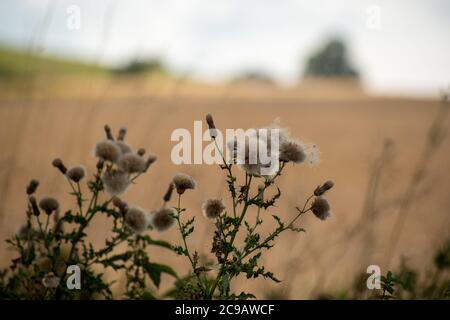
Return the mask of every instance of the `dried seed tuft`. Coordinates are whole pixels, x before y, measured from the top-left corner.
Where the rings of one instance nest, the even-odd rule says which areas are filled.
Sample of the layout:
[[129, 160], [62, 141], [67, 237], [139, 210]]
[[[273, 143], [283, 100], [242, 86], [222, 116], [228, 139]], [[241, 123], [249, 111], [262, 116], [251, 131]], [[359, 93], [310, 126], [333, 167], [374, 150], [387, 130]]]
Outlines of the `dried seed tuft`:
[[220, 199], [208, 199], [203, 203], [202, 207], [202, 211], [205, 217], [209, 218], [210, 219], [215, 219], [219, 217], [224, 211], [226, 208], [222, 200]]
[[173, 182], [177, 191], [177, 193], [181, 195], [182, 194], [188, 189], [195, 189], [196, 187], [196, 183], [194, 179], [190, 176], [186, 174], [182, 173], [177, 173], [173, 178]]
[[54, 198], [50, 197], [46, 197], [42, 199], [41, 199], [39, 203], [39, 207], [48, 215], [49, 215], [54, 211], [58, 210], [59, 206], [59, 202]]

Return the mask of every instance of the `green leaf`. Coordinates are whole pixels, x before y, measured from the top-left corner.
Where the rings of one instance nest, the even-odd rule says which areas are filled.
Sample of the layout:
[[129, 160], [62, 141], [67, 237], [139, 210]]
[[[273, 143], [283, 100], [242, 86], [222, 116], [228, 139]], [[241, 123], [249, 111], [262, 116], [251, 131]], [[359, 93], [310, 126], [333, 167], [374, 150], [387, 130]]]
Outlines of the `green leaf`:
[[173, 247], [172, 246], [169, 242], [161, 240], [158, 240], [150, 239], [148, 242], [149, 245], [153, 245], [162, 247], [168, 249], [172, 250]]
[[150, 262], [144, 264], [144, 268], [148, 274], [150, 278], [157, 288], [158, 287], [159, 287], [161, 279], [161, 274], [164, 273], [171, 275], [177, 279], [178, 279], [178, 277], [175, 271], [170, 267], [169, 266], [155, 263], [150, 263]]

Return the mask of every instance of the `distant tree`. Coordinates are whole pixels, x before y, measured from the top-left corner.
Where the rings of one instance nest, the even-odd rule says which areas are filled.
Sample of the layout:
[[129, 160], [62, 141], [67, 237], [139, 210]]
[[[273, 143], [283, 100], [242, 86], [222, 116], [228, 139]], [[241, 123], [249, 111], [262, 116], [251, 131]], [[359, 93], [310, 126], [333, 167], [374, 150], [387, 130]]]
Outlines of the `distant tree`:
[[351, 66], [347, 56], [347, 50], [344, 42], [338, 39], [332, 39], [322, 48], [308, 59], [304, 74], [305, 77], [315, 76], [324, 77], [332, 76], [353, 77], [358, 77], [359, 73]]
[[155, 73], [166, 73], [167, 69], [161, 61], [157, 59], [152, 59], [145, 61], [139, 61], [135, 60], [115, 70], [116, 73], [121, 74], [132, 74]]

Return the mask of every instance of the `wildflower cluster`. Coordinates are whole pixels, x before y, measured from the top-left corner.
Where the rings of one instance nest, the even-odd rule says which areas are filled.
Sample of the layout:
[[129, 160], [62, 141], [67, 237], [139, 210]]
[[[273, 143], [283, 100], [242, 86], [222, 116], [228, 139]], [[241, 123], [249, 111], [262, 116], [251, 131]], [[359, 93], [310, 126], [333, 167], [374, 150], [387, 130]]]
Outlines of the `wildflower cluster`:
[[[53, 197], [37, 197], [38, 181], [33, 179], [26, 188], [27, 199], [26, 222], [16, 235], [7, 240], [8, 244], [19, 253], [10, 267], [0, 272], [0, 298], [51, 299], [86, 299], [103, 297], [114, 298], [110, 283], [103, 275], [105, 269], [110, 268], [123, 275], [127, 281], [124, 297], [134, 299], [156, 298], [163, 273], [175, 278], [174, 288], [162, 296], [183, 299], [240, 299], [255, 298], [253, 294], [244, 292], [234, 293], [231, 289], [232, 281], [241, 274], [249, 278], [265, 277], [276, 282], [280, 281], [259, 262], [262, 255], [273, 247], [278, 236], [288, 230], [299, 232], [305, 231], [297, 226], [300, 217], [310, 212], [322, 221], [330, 216], [330, 206], [324, 195], [333, 187], [333, 182], [328, 181], [317, 187], [286, 223], [276, 214], [268, 217], [264, 212], [275, 206], [282, 194], [276, 184], [288, 163], [299, 164], [306, 162], [309, 156], [307, 147], [293, 138], [284, 130], [277, 128], [281, 133], [278, 142], [256, 134], [240, 148], [235, 140], [226, 144], [233, 153], [232, 162], [226, 160], [216, 140], [217, 130], [212, 116], [207, 114], [206, 119], [210, 134], [223, 161], [219, 168], [225, 175], [229, 196], [225, 199], [214, 198], [206, 199], [198, 211], [203, 213], [203, 222], [214, 224], [214, 232], [211, 236], [211, 258], [200, 259], [200, 253], [190, 247], [189, 239], [196, 227], [196, 216], [186, 219], [186, 210], [182, 205], [182, 198], [197, 189], [197, 183], [194, 178], [184, 173], [176, 173], [169, 183], [160, 207], [148, 210], [137, 204], [129, 204], [125, 199], [126, 192], [150, 167], [157, 159], [154, 155], [146, 156], [146, 150], [141, 148], [136, 151], [125, 142], [126, 128], [121, 128], [115, 138], [110, 126], [105, 126], [106, 139], [96, 143], [93, 153], [96, 159], [95, 173], [90, 177], [83, 166], [79, 165], [68, 168], [60, 158], [52, 162], [68, 183], [75, 205], [67, 210]], [[149, 253], [151, 246], [162, 247], [186, 258], [190, 265], [189, 273], [180, 278], [170, 266], [154, 262]], [[248, 153], [252, 139], [256, 139], [258, 144], [266, 147], [272, 155], [277, 155], [278, 171], [265, 175], [266, 165], [259, 161], [253, 162]], [[88, 238], [88, 228], [96, 217], [110, 220], [112, 227], [102, 247], [96, 249]], [[155, 239], [154, 234], [176, 227], [179, 234], [178, 245]], [[81, 269], [81, 283], [75, 291], [68, 287], [69, 278], [68, 269], [75, 265]], [[263, 222], [273, 217], [276, 226], [266, 235], [260, 232]]]
[[[189, 260], [192, 269], [189, 275], [176, 283], [176, 289], [173, 293], [174, 297], [186, 299], [241, 299], [254, 298], [254, 294], [243, 292], [234, 294], [231, 290], [232, 280], [243, 273], [248, 279], [262, 277], [279, 282], [275, 275], [259, 264], [262, 254], [274, 246], [274, 241], [283, 231], [290, 230], [298, 232], [305, 231], [295, 225], [301, 215], [311, 212], [319, 219], [324, 220], [330, 216], [330, 205], [323, 195], [335, 185], [330, 180], [317, 187], [301, 208], [297, 207], [297, 213], [287, 222], [283, 222], [277, 214], [272, 216], [276, 223], [275, 229], [265, 236], [259, 233], [260, 227], [263, 223], [263, 212], [274, 206], [281, 195], [281, 191], [276, 185], [277, 179], [282, 175], [287, 163], [299, 164], [304, 162], [308, 157], [306, 146], [291, 138], [285, 130], [275, 128], [281, 132], [278, 144], [257, 134], [245, 141], [243, 148], [239, 148], [237, 141], [230, 141], [226, 144], [233, 154], [231, 162], [226, 160], [216, 140], [217, 129], [213, 118], [209, 113], [206, 117], [210, 135], [222, 157], [223, 162], [219, 167], [225, 174], [232, 205], [228, 209], [222, 199], [206, 199], [202, 206], [203, 215], [214, 223], [215, 227], [211, 248], [216, 261], [207, 260], [201, 264], [197, 250], [192, 252], [188, 245], [188, 238], [194, 231], [195, 217], [184, 221], [182, 217], [186, 209], [181, 206], [181, 199], [186, 189], [195, 189], [195, 180], [183, 174], [175, 176], [173, 182], [178, 192], [178, 202], [175, 215], [182, 240], [182, 245], [175, 248], [176, 252]], [[257, 162], [250, 160], [249, 151], [251, 144], [267, 147], [271, 154], [277, 153], [279, 161], [279, 170], [270, 175], [264, 175], [262, 169], [266, 166], [257, 158]], [[238, 183], [238, 174], [234, 171], [235, 165], [243, 171], [244, 183]], [[243, 243], [237, 244], [238, 234], [243, 234]], [[276, 191], [270, 196], [266, 196], [275, 186]], [[257, 181], [258, 186], [256, 191], [253, 187]], [[254, 215], [250, 216], [251, 209], [255, 211]]]
[[[105, 279], [101, 270], [108, 268], [124, 272], [126, 279], [126, 289], [125, 296], [129, 298], [147, 298], [154, 297], [149, 282], [159, 287], [162, 272], [177, 278], [176, 273], [170, 267], [151, 261], [146, 250], [148, 246], [158, 246], [171, 250], [172, 246], [168, 243], [160, 240], [154, 240], [147, 232], [152, 229], [165, 230], [170, 226], [172, 218], [167, 219], [167, 213], [160, 210], [150, 213], [136, 205], [129, 205], [118, 196], [123, 195], [130, 186], [141, 174], [145, 173], [156, 159], [155, 155], [145, 156], [145, 150], [141, 148], [136, 152], [124, 141], [127, 129], [121, 128], [115, 140], [109, 126], [105, 126], [106, 139], [95, 144], [94, 155], [97, 159], [96, 171], [89, 181], [84, 166], [78, 165], [68, 169], [62, 160], [58, 158], [51, 163], [63, 175], [69, 186], [75, 201], [75, 209], [64, 210], [56, 198], [45, 196], [39, 198], [37, 194], [39, 181], [32, 179], [26, 189], [27, 199], [26, 222], [15, 236], [7, 240], [8, 244], [18, 252], [18, 257], [12, 260], [10, 267], [0, 272], [0, 298], [46, 299], [86, 299], [103, 297], [112, 298], [111, 282]], [[95, 217], [110, 219], [112, 223], [111, 234], [107, 236], [103, 246], [97, 249], [89, 240], [87, 230]], [[80, 278], [81, 284], [74, 290], [68, 287], [70, 266], [78, 266], [81, 272]], [[118, 246], [123, 243], [129, 244], [124, 252], [118, 252]]]

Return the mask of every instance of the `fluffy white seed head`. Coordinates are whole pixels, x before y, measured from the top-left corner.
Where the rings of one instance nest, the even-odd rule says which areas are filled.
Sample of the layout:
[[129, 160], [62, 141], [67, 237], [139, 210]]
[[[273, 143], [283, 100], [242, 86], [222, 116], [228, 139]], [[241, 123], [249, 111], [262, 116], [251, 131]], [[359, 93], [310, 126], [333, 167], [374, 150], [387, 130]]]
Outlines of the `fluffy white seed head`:
[[104, 160], [107, 161], [114, 163], [118, 160], [122, 153], [121, 150], [117, 144], [117, 143], [111, 140], [104, 140], [97, 143], [94, 150], [95, 156]]
[[174, 221], [174, 215], [176, 214], [176, 210], [174, 208], [168, 207], [162, 207], [162, 208], [154, 212], [151, 216], [151, 224], [156, 230], [160, 231], [164, 231], [168, 229], [173, 225]]
[[125, 221], [128, 226], [135, 232], [138, 233], [142, 233], [148, 228], [150, 220], [149, 219], [149, 214], [143, 209], [139, 207], [133, 206], [128, 209], [125, 215]]
[[121, 170], [113, 169], [104, 172], [101, 178], [106, 191], [108, 193], [112, 196], [117, 196], [123, 194], [126, 190], [130, 182], [129, 178], [127, 173]]
[[74, 167], [73, 167], [67, 171], [66, 176], [71, 180], [77, 183], [85, 177], [85, 168], [82, 166], [76, 166]]
[[130, 174], [135, 173], [143, 173], [146, 167], [146, 161], [140, 156], [136, 154], [132, 153], [126, 153], [120, 157], [117, 163], [117, 166], [122, 170]]
[[[276, 138], [277, 135], [272, 136], [272, 129], [266, 128], [255, 129], [245, 136], [245, 141], [244, 139], [237, 141], [228, 141], [227, 145], [229, 150], [233, 154], [232, 158], [239, 166], [242, 169], [248, 174], [255, 176], [259, 176], [263, 175], [265, 176], [273, 174], [274, 165], [273, 161], [278, 162], [278, 158], [279, 148], [274, 148], [279, 144], [275, 144], [272, 138]], [[270, 157], [270, 159], [263, 159], [266, 157]], [[267, 160], [271, 160], [268, 163]]]
[[49, 215], [54, 211], [58, 210], [59, 206], [59, 202], [54, 198], [50, 197], [44, 197], [46, 198], [42, 198], [39, 203], [39, 207], [47, 214]]
[[304, 162], [307, 156], [303, 146], [299, 143], [293, 140], [285, 140], [280, 142], [280, 147], [279, 160], [285, 162], [301, 163]]
[[205, 217], [209, 218], [210, 219], [215, 219], [219, 217], [224, 211], [226, 208], [222, 200], [220, 199], [208, 199], [203, 203], [202, 207], [202, 211]]
[[120, 149], [123, 155], [124, 154], [125, 154], [133, 152], [132, 148], [128, 144], [121, 140], [117, 140], [119, 141], [115, 141], [115, 143]]
[[186, 189], [195, 189], [196, 187], [196, 183], [194, 179], [190, 176], [186, 174], [182, 173], [177, 173], [173, 178], [173, 182], [177, 191], [180, 195], [184, 193]]

